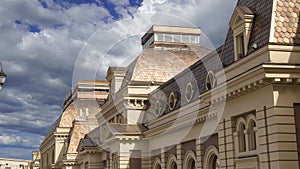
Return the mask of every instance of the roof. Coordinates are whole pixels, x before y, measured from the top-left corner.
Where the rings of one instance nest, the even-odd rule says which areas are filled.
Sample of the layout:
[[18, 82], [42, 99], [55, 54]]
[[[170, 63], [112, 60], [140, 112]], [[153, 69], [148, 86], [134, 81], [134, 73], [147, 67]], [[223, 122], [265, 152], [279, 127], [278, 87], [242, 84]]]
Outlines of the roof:
[[204, 47], [199, 46], [187, 47], [177, 46], [171, 45], [169, 46], [163, 46], [145, 49], [128, 67], [125, 77], [125, 81], [123, 82], [123, 86], [133, 83], [137, 82], [141, 83], [142, 82], [148, 83], [151, 82], [158, 83], [165, 82], [173, 77], [179, 73], [186, 68], [193, 64], [206, 54], [210, 52], [210, 50]]
[[[73, 126], [70, 132], [70, 135], [68, 144], [67, 153], [76, 153], [77, 151], [78, 146], [82, 138], [84, 138], [86, 134], [93, 130], [98, 126], [97, 122], [95, 118], [94, 118], [90, 120], [92, 121], [84, 120], [74, 120], [73, 122]], [[87, 141], [84, 142], [88, 143]]]
[[88, 147], [95, 147], [99, 146], [90, 139], [88, 138], [84, 139], [81, 139], [82, 146], [85, 148]]
[[[175, 92], [177, 95], [177, 101], [175, 107], [177, 109], [189, 103], [181, 96], [181, 88], [185, 86], [188, 82], [195, 84], [198, 90], [197, 90], [192, 99], [191, 102], [197, 100], [199, 95], [207, 91], [205, 84], [206, 76], [209, 71], [217, 71], [224, 67], [234, 63], [234, 47], [233, 30], [229, 28], [225, 42], [222, 46], [205, 56], [194, 64], [183, 71], [168, 81], [163, 84], [157, 89], [153, 91], [150, 95], [150, 102], [158, 101], [162, 92], [165, 96], [169, 96], [171, 92]], [[252, 31], [249, 44], [248, 55], [253, 52], [269, 44], [271, 26], [272, 8], [273, 5], [271, 0], [262, 0], [258, 1], [248, 0], [239, 0], [237, 7], [241, 11], [246, 14], [254, 14], [255, 16], [253, 23]], [[165, 114], [175, 110], [171, 110], [166, 106], [164, 113]], [[250, 47], [254, 44], [257, 44], [257, 48]], [[149, 112], [148, 114], [148, 118], [152, 118]], [[219, 62], [219, 58], [221, 59], [221, 63]]]
[[299, 20], [299, 16], [300, 10], [299, 1], [295, 2], [296, 1], [277, 0], [275, 16], [275, 25], [274, 32], [274, 42], [279, 44], [298, 45], [300, 44], [300, 39]]
[[[247, 55], [263, 47], [269, 43], [270, 35], [271, 23], [272, 13], [273, 1], [271, 0], [261, 0], [257, 1], [249, 0], [239, 0], [236, 8], [240, 10], [245, 12], [245, 14], [254, 14], [255, 16], [251, 33], [251, 35], [248, 48], [248, 54], [245, 55]], [[220, 56], [224, 66], [230, 65], [230, 64], [234, 62], [234, 46], [233, 31], [229, 28], [226, 39], [224, 43], [223, 50]], [[253, 44], [257, 44], [257, 48], [252, 48]]]
[[60, 116], [51, 126], [48, 131], [47, 136], [51, 134], [57, 127], [72, 127], [72, 123], [73, 121], [76, 117], [76, 113], [74, 105], [74, 103], [73, 103], [71, 104], [70, 104]]
[[[100, 109], [99, 105], [97, 101], [98, 100], [75, 100], [63, 111], [61, 115], [51, 126], [48, 131], [47, 136], [53, 132], [57, 127], [72, 127], [73, 125], [73, 121], [76, 119], [81, 119], [85, 116], [86, 116], [86, 108], [88, 108], [88, 116], [89, 116], [88, 120], [90, 121], [94, 121], [96, 120], [95, 116], [98, 112]], [[80, 117], [80, 114], [84, 115], [83, 116], [83, 117]], [[82, 113], [80, 113], [80, 109], [82, 109]]]

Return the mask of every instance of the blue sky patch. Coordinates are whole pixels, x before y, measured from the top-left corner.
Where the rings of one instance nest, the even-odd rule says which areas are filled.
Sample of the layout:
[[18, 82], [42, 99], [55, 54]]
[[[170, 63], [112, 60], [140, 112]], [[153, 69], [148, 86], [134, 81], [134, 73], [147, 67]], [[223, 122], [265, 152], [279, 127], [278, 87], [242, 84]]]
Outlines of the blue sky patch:
[[15, 20], [15, 24], [22, 24], [22, 21], [20, 20]]
[[[68, 9], [75, 5], [88, 4], [95, 4], [98, 6], [102, 6], [109, 11], [114, 20], [116, 20], [120, 19], [122, 15], [118, 13], [119, 12], [115, 10], [116, 5], [110, 2], [108, 1], [110, 0], [53, 0], [54, 3], [65, 9]], [[131, 7], [135, 7], [137, 8], [141, 6], [143, 1], [144, 0], [129, 0], [129, 3]], [[39, 0], [39, 1], [44, 8], [48, 8], [47, 2], [43, 0]]]
[[44, 8], [48, 8], [48, 6], [46, 2], [42, 0], [39, 0], [39, 1]]
[[28, 31], [32, 32], [33, 33], [39, 33], [41, 30], [38, 25], [33, 25], [27, 24], [28, 26]]

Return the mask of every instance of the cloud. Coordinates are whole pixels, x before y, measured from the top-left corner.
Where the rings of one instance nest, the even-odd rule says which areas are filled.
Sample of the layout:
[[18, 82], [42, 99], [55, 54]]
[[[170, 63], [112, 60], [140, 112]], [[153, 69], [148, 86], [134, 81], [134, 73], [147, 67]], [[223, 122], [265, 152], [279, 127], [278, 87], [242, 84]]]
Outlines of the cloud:
[[18, 135], [12, 134], [2, 133], [0, 136], [0, 149], [1, 147], [1, 146], [10, 147], [30, 148], [35, 147], [33, 148], [38, 148], [44, 138], [44, 137], [39, 136], [35, 135], [32, 135], [31, 133], [31, 137], [22, 137]]
[[[0, 59], [8, 78], [0, 94], [0, 134], [0, 152], [6, 151], [7, 157], [24, 157], [31, 155], [23, 147], [35, 149], [46, 133], [49, 127], [62, 112], [61, 106], [66, 93], [70, 90], [72, 83], [79, 79], [104, 79], [108, 66], [125, 66], [129, 63], [141, 52], [140, 37], [153, 24], [157, 24], [201, 27], [204, 36], [209, 37], [202, 43], [208, 46], [218, 46], [223, 43], [228, 26], [228, 21], [231, 15], [235, 1], [210, 0], [212, 1], [198, 0], [185, 1], [181, 0], [147, 0], [143, 1], [115, 0], [96, 0], [83, 3], [76, 3], [70, 0], [65, 1], [59, 0], [2, 0], [0, 8], [0, 53]], [[25, 152], [17, 155], [12, 155], [18, 146], [20, 152]], [[32, 31], [33, 27], [37, 27], [38, 31]], [[10, 146], [11, 151], [3, 147]]]

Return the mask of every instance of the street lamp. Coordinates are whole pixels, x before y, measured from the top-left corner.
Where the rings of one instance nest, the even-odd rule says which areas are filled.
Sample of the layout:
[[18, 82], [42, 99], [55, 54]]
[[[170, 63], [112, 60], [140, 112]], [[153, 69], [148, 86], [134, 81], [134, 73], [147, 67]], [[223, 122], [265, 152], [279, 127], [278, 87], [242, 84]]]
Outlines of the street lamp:
[[1, 69], [0, 74], [0, 89], [1, 91], [2, 87], [6, 80], [6, 75], [3, 71], [3, 67], [0, 61], [0, 68], [1, 66], [0, 71]]

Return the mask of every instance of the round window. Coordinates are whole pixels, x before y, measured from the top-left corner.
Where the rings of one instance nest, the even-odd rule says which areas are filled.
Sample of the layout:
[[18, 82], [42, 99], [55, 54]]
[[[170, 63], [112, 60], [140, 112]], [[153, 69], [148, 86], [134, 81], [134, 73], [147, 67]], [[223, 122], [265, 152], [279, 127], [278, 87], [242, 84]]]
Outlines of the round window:
[[213, 72], [211, 71], [209, 72], [208, 73], [206, 77], [206, 89], [209, 90], [213, 89], [216, 85], [216, 80]]
[[175, 95], [173, 91], [169, 96], [169, 106], [170, 110], [174, 110], [174, 109], [176, 105], [177, 100]]
[[187, 102], [190, 102], [192, 100], [194, 93], [194, 89], [192, 83], [188, 83], [186, 87], [185, 95], [186, 97]]

